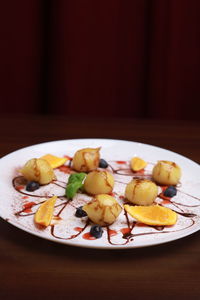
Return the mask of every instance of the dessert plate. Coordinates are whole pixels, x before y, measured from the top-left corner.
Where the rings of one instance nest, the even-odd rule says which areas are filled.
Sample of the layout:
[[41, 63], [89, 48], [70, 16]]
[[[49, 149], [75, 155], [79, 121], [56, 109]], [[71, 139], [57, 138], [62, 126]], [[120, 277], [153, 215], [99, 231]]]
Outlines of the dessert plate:
[[[56, 242], [74, 246], [107, 249], [121, 249], [143, 247], [165, 243], [185, 237], [199, 230], [200, 226], [200, 166], [196, 163], [185, 157], [174, 152], [150, 145], [127, 141], [106, 139], [78, 139], [74, 140], [66, 140], [56, 141], [35, 145], [18, 150], [0, 159], [0, 216], [8, 222], [24, 231], [42, 238]], [[126, 185], [133, 177], [150, 178], [152, 169], [158, 160], [168, 160], [176, 163], [182, 168], [182, 175], [180, 183], [177, 187], [177, 195], [169, 200], [164, 200], [158, 196], [156, 202], [172, 209], [177, 212], [178, 220], [176, 224], [172, 226], [154, 227], [138, 223], [123, 210], [115, 223], [108, 227], [104, 227], [102, 237], [98, 239], [92, 239], [89, 233], [91, 225], [87, 217], [77, 218], [75, 215], [76, 208], [81, 206], [91, 200], [91, 197], [83, 193], [77, 194], [71, 202], [64, 196], [66, 183], [68, 179], [69, 175], [70, 166], [66, 165], [55, 170], [57, 180], [32, 192], [27, 192], [23, 184], [23, 180], [20, 184], [20, 169], [30, 158], [38, 158], [49, 153], [61, 157], [65, 156], [72, 157], [77, 150], [88, 147], [93, 148], [100, 147], [101, 158], [105, 159], [109, 164], [108, 170], [113, 173], [115, 180], [115, 184], [113, 193], [118, 202], [123, 206], [125, 202], [124, 193]], [[40, 204], [53, 195], [58, 196], [51, 225], [44, 229], [37, 226], [34, 222], [34, 215]], [[132, 173], [129, 166], [130, 159], [134, 156], [139, 156], [148, 163], [144, 173]]]

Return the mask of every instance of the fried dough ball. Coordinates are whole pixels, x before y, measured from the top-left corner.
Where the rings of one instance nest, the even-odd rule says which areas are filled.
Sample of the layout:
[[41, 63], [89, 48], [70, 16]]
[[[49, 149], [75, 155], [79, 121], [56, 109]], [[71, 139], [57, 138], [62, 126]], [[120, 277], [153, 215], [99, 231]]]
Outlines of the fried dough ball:
[[90, 172], [86, 177], [86, 178], [84, 182], [84, 189], [87, 193], [95, 195], [100, 194], [107, 194], [111, 192], [112, 192], [114, 185], [114, 178], [112, 174], [107, 171], [104, 171], [97, 170]]
[[42, 159], [33, 158], [33, 159], [28, 160], [24, 166], [20, 171], [25, 178], [26, 179], [29, 181], [35, 181], [42, 185], [50, 183], [54, 178], [55, 180], [55, 175], [53, 169], [49, 163], [46, 160]]
[[153, 182], [149, 180], [141, 179], [133, 179], [132, 181], [127, 184], [125, 191], [125, 196], [129, 202], [130, 202], [137, 205], [151, 205], [154, 201], [156, 198], [158, 194], [158, 189], [157, 185]]
[[121, 207], [118, 203], [115, 198], [107, 194], [101, 194], [95, 196], [92, 201], [84, 206], [83, 205], [83, 209], [87, 214], [90, 220], [96, 224], [101, 225], [99, 226], [104, 226], [112, 224], [117, 218], [121, 212], [122, 208]]
[[81, 149], [76, 152], [73, 158], [72, 165], [73, 169], [80, 172], [89, 172], [94, 170], [98, 168], [100, 159], [100, 152], [99, 154], [100, 148], [83, 148], [85, 149]]
[[158, 161], [158, 162], [154, 167], [152, 172], [153, 178], [153, 180], [159, 184], [164, 185], [177, 185], [181, 177], [181, 168], [175, 163], [170, 161], [166, 161], [162, 160], [163, 161]]

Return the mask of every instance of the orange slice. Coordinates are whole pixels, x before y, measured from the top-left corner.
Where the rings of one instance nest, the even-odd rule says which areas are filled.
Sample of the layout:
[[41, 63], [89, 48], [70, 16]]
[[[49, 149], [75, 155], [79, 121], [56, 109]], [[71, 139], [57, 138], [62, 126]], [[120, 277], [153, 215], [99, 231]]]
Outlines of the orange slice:
[[43, 203], [41, 205], [37, 211], [34, 219], [36, 223], [42, 225], [46, 227], [51, 224], [50, 223], [53, 215], [54, 206], [57, 198], [57, 196], [52, 196], [54, 197], [50, 198]]
[[40, 158], [46, 160], [50, 164], [52, 168], [57, 168], [61, 166], [68, 160], [67, 158], [59, 157], [49, 154], [47, 154], [43, 156]]
[[177, 219], [177, 214], [169, 208], [163, 207], [159, 205], [143, 206], [131, 206], [127, 204], [125, 205], [124, 206], [125, 210], [134, 218], [140, 222], [141, 222], [148, 225], [159, 225], [157, 226], [164, 225], [173, 225], [176, 223]]
[[136, 172], [141, 170], [145, 168], [147, 164], [147, 162], [142, 159], [138, 157], [133, 157], [131, 160], [131, 166], [132, 170]]

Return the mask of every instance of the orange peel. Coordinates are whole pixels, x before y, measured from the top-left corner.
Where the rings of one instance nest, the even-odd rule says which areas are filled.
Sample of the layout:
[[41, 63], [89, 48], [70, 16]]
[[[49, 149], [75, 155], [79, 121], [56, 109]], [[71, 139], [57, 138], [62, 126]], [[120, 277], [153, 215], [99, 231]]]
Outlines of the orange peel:
[[176, 223], [177, 219], [177, 213], [172, 210], [166, 207], [160, 206], [161, 205], [141, 206], [133, 206], [126, 204], [125, 203], [124, 207], [128, 214], [132, 216], [133, 218], [142, 223], [149, 225], [160, 226], [169, 225], [173, 225]]
[[140, 171], [144, 169], [146, 167], [147, 163], [147, 162], [142, 159], [138, 157], [133, 157], [131, 160], [131, 167], [134, 172]]
[[54, 197], [50, 198], [43, 203], [41, 204], [36, 213], [34, 219], [35, 223], [36, 223], [43, 226], [48, 227], [46, 226], [50, 225], [52, 217], [53, 217], [54, 206], [57, 198], [57, 196], [52, 196]]
[[51, 166], [53, 169], [56, 168], [57, 168], [63, 165], [68, 159], [68, 158], [59, 157], [49, 154], [47, 154], [41, 157], [41, 159], [43, 159], [47, 161]]

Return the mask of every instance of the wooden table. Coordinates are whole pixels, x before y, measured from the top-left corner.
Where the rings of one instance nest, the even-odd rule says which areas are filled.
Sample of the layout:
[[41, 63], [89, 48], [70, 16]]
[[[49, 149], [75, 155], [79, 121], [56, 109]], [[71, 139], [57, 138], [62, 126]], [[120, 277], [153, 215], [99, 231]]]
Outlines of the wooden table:
[[[0, 299], [45, 299], [78, 299], [82, 297], [86, 299], [146, 299], [200, 299], [200, 231], [177, 241], [157, 246], [126, 250], [101, 250], [78, 248], [55, 243], [33, 236], [20, 230], [0, 219]], [[123, 139], [157, 145], [182, 154], [200, 164], [200, 123], [168, 121], [119, 119], [101, 119], [81, 118], [73, 119], [67, 116], [58, 117], [48, 116], [0, 116], [0, 135], [1, 139], [0, 156], [4, 156], [8, 153], [25, 146], [53, 140], [77, 138], [106, 138]]]

